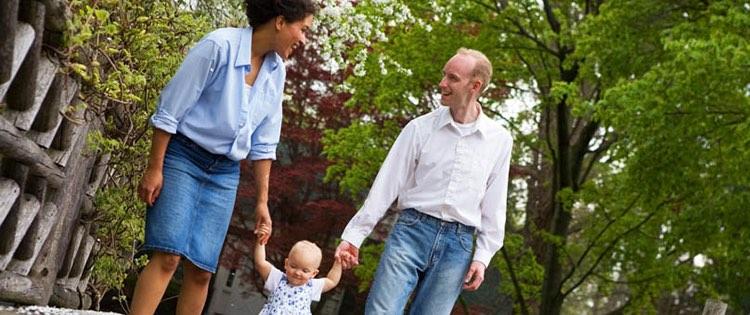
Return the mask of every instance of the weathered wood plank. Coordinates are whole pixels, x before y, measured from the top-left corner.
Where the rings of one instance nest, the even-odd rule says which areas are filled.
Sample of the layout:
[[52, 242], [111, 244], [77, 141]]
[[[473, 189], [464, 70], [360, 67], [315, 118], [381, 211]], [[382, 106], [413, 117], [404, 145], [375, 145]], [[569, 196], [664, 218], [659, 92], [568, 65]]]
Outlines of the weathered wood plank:
[[9, 121], [0, 116], [0, 154], [29, 166], [32, 173], [46, 178], [51, 186], [56, 188], [62, 185], [64, 177], [64, 173], [47, 154], [37, 144], [23, 136]]
[[62, 265], [59, 270], [57, 276], [58, 280], [56, 282], [65, 288], [66, 280], [71, 271], [73, 265], [78, 254], [79, 249], [83, 239], [86, 235], [86, 228], [79, 225], [76, 229], [74, 234], [68, 247], [67, 248], [65, 258]]
[[37, 1], [25, 1], [19, 8], [19, 19], [30, 24], [34, 30], [34, 40], [27, 54], [23, 59], [23, 62], [14, 80], [12, 80], [6, 101], [8, 107], [17, 111], [25, 111], [32, 107], [38, 94], [37, 86], [39, 77], [41, 50], [43, 42], [44, 22], [45, 6]]
[[[33, 279], [34, 287], [24, 292], [5, 292], [0, 284], [0, 295], [7, 298], [6, 300], [27, 304], [37, 304], [42, 305], [46, 304], [62, 306], [65, 304], [58, 303], [53, 293], [59, 288], [56, 284], [57, 275], [78, 222], [80, 203], [84, 193], [88, 176], [87, 171], [93, 165], [95, 157], [82, 155], [81, 151], [85, 145], [85, 141], [81, 141], [74, 150], [74, 156], [65, 169], [65, 182], [58, 190], [57, 194], [50, 201], [58, 206], [58, 219], [42, 248], [29, 273], [28, 278]], [[82, 298], [76, 293], [74, 294], [77, 299]]]
[[0, 100], [4, 99], [7, 92], [25, 57], [35, 38], [35, 33], [30, 24], [19, 22], [16, 29], [15, 35], [13, 55], [11, 62], [11, 74], [10, 79], [1, 84], [0, 85]]
[[33, 175], [27, 176], [26, 186], [24, 190], [24, 193], [30, 194], [36, 197], [40, 202], [44, 202], [47, 198], [46, 199], [48, 187], [47, 180], [43, 177]]
[[0, 225], [4, 221], [13, 205], [20, 194], [20, 189], [18, 184], [14, 180], [6, 178], [0, 178]]
[[0, 241], [4, 248], [9, 246], [9, 251], [5, 254], [0, 256], [0, 270], [4, 270], [12, 258], [21, 241], [31, 225], [41, 207], [41, 203], [32, 195], [28, 194], [24, 194], [14, 212], [13, 209], [0, 228]]
[[32, 129], [26, 132], [26, 137], [27, 137], [36, 143], [41, 147], [45, 149], [49, 149], [54, 138], [58, 130], [62, 124], [63, 119], [61, 116], [57, 116], [55, 124], [51, 130], [44, 132], [40, 132]]
[[52, 229], [54, 224], [57, 220], [58, 208], [54, 203], [48, 202], [44, 207], [22, 241], [20, 246], [7, 268], [7, 270], [15, 272], [22, 275], [28, 275], [35, 261], [38, 256], [43, 245], [47, 239]]
[[15, 32], [17, 21], [18, 0], [5, 0], [0, 2], [0, 60], [4, 61], [0, 63], [0, 83], [8, 82], [11, 78], [13, 73], [12, 66], [12, 62], [4, 62], [7, 60], [13, 60], [15, 41]]
[[[92, 272], [92, 268], [97, 255], [90, 255], [84, 267], [84, 272], [78, 284], [78, 291], [83, 292], [87, 291], [87, 285], [89, 281]], [[100, 241], [95, 241], [94, 247], [92, 250], [93, 254], [99, 251], [101, 247]]]
[[10, 299], [14, 298], [13, 294], [14, 295], [22, 296], [24, 292], [32, 290], [34, 286], [32, 279], [10, 272], [0, 272], [0, 292], [4, 293], [4, 299]]
[[63, 73], [57, 72], [54, 77], [42, 102], [38, 113], [35, 117], [31, 126], [31, 130], [42, 132], [50, 131], [56, 125], [60, 116], [59, 110], [62, 105], [63, 107], [62, 100], [65, 82], [67, 79], [67, 75]]
[[80, 141], [85, 141], [86, 136], [88, 133], [88, 124], [73, 124], [72, 127], [71, 137], [72, 141], [71, 145], [64, 151], [55, 150], [51, 149], [48, 151], [50, 157], [54, 160], [57, 165], [64, 168], [68, 163], [74, 148], [75, 148]]
[[31, 139], [42, 147], [46, 149], [50, 148], [55, 137], [63, 121], [63, 116], [58, 112], [72, 101], [73, 97], [78, 93], [78, 84], [71, 77], [65, 77], [65, 86], [62, 92], [61, 101], [61, 106], [55, 110], [56, 117], [53, 128], [45, 132], [41, 132], [33, 129], [33, 125], [31, 130], [27, 131], [26, 136]]
[[68, 150], [73, 145], [74, 139], [74, 131], [83, 124], [86, 123], [84, 106], [80, 106], [81, 100], [75, 97], [70, 104], [68, 109], [69, 109], [63, 120], [62, 124], [56, 134], [51, 146], [51, 149], [62, 151]]
[[45, 30], [55, 32], [66, 32], [67, 28], [66, 23], [72, 19], [72, 12], [70, 6], [70, 1], [66, 0], [40, 0], [46, 6], [45, 25]]
[[[36, 81], [36, 89], [34, 93], [33, 100], [29, 107], [22, 110], [17, 110], [11, 107], [7, 109], [6, 117], [13, 121], [17, 128], [25, 131], [30, 129], [36, 116], [40, 109], [48, 90], [52, 83], [58, 68], [58, 66], [46, 57], [40, 57]], [[9, 93], [8, 101], [10, 102], [11, 96]]]
[[100, 185], [106, 174], [106, 170], [108, 169], [108, 164], [111, 157], [110, 153], [106, 153], [99, 156], [90, 175], [88, 187], [86, 192], [87, 196], [91, 197], [93, 198]]
[[91, 235], [87, 235], [82, 239], [82, 243], [79, 247], [79, 250], [74, 261], [74, 263], [68, 276], [66, 282], [65, 287], [71, 290], [75, 291], [79, 284], [82, 275], [84, 270], [85, 265], [92, 251], [93, 247], [95, 243], [95, 239]]

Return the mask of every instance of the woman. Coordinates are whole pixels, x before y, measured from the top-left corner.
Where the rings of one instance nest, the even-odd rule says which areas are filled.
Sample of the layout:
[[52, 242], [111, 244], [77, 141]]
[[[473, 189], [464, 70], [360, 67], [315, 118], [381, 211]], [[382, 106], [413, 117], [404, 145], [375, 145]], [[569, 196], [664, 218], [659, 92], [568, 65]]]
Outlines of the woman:
[[[177, 314], [200, 314], [204, 306], [211, 274], [216, 271], [218, 259], [230, 220], [239, 179], [239, 160], [251, 158], [257, 188], [256, 229], [262, 224], [272, 226], [267, 204], [269, 175], [280, 133], [282, 118], [281, 106], [285, 76], [283, 60], [306, 41], [305, 33], [311, 26], [313, 15], [317, 9], [312, 0], [245, 0], [249, 28], [220, 28], [208, 34], [191, 49], [174, 77], [161, 93], [156, 113], [150, 118], [154, 131], [149, 162], [138, 189], [139, 198], [147, 203], [145, 249], [152, 252], [151, 259], [140, 275], [135, 289], [131, 314], [153, 314], [178, 264], [183, 257], [184, 279], [177, 305]], [[270, 236], [270, 232], [260, 240], [265, 244]]]

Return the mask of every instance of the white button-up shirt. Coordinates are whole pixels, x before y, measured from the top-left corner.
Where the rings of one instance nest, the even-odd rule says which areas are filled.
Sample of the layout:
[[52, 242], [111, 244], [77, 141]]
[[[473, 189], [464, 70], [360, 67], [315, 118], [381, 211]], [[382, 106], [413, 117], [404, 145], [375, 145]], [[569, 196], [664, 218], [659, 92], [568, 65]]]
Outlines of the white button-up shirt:
[[503, 244], [507, 194], [512, 143], [511, 135], [501, 124], [480, 113], [473, 131], [462, 133], [458, 125], [453, 120], [448, 107], [443, 107], [410, 121], [399, 135], [388, 154], [376, 178], [362, 207], [349, 223], [341, 238], [358, 247], [371, 232], [376, 224], [397, 197], [399, 209], [413, 208], [421, 212], [445, 221], [458, 222], [478, 229], [474, 259], [487, 266], [495, 253]]

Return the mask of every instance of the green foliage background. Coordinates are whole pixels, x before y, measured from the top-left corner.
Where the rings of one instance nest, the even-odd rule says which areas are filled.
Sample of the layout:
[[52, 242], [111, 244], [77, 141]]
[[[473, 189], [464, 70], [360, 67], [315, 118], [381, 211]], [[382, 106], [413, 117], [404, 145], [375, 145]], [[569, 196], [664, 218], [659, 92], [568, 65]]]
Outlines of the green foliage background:
[[143, 239], [143, 224], [145, 205], [137, 199], [136, 189], [147, 160], [150, 143], [150, 131], [148, 119], [154, 110], [159, 93], [171, 78], [192, 44], [211, 28], [208, 18], [196, 14], [169, 0], [143, 1], [118, 0], [100, 1], [74, 0], [69, 3], [74, 14], [68, 26], [65, 42], [68, 69], [80, 77], [82, 82], [81, 96], [89, 113], [87, 117], [99, 120], [102, 129], [89, 135], [89, 149], [96, 153], [110, 156], [107, 176], [95, 199], [95, 215], [83, 219], [92, 222], [101, 247], [97, 253], [90, 284], [99, 299], [108, 289], [121, 289], [126, 276], [145, 263], [145, 255], [134, 261], [136, 248]]
[[[359, 0], [354, 10], [365, 21], [386, 21], [396, 19], [387, 10], [392, 2], [405, 5], [416, 20], [402, 24], [384, 24], [387, 41], [346, 42], [349, 51], [337, 52], [356, 62], [360, 49], [367, 49], [361, 64], [344, 70], [351, 74], [341, 85], [353, 91], [348, 106], [362, 113], [361, 119], [346, 128], [326, 131], [324, 155], [331, 161], [326, 178], [338, 182], [342, 190], [361, 201], [403, 123], [434, 108], [442, 65], [460, 47], [470, 47], [487, 53], [495, 67], [491, 91], [481, 100], [486, 114], [504, 121], [515, 137], [513, 165], [520, 175], [511, 183], [505, 246], [491, 264], [503, 275], [497, 292], [512, 297], [517, 313], [540, 313], [544, 305], [561, 303], [554, 313], [587, 313], [611, 311], [626, 313], [659, 313], [672, 310], [695, 312], [707, 297], [720, 299], [742, 314], [750, 311], [750, 243], [750, 178], [746, 170], [750, 169], [750, 1], [651, 0], [601, 1], [568, 0], [548, 1], [427, 0], [393, 1]], [[223, 23], [241, 25], [239, 1], [199, 1], [195, 4], [165, 0], [70, 0], [74, 14], [66, 40], [67, 66], [83, 80], [82, 95], [90, 117], [102, 117], [102, 131], [89, 136], [91, 150], [111, 155], [106, 183], [96, 196], [96, 215], [86, 219], [94, 223], [101, 244], [91, 286], [97, 293], [122, 286], [124, 277], [142, 261], [133, 261], [134, 251], [142, 236], [143, 207], [134, 192], [146, 160], [150, 136], [147, 121], [162, 87], [168, 82], [190, 46], [208, 30]], [[569, 127], [592, 126], [595, 134], [579, 148], [591, 168], [570, 187], [552, 191], [555, 167], [560, 160], [553, 122], [561, 107], [570, 114]], [[559, 215], [571, 217], [569, 230], [561, 234], [542, 225], [534, 200], [561, 204]], [[382, 245], [363, 247], [363, 264], [356, 272], [363, 290], [371, 279]], [[529, 98], [531, 103], [515, 115], [509, 115], [508, 98]], [[560, 256], [546, 262], [538, 248], [559, 248]], [[549, 266], [557, 264], [562, 269], [560, 283], [550, 280]], [[572, 143], [581, 137], [580, 129], [569, 136]], [[539, 175], [539, 182], [531, 182], [529, 173]]]
[[[561, 103], [570, 114], [571, 144], [581, 137], [579, 126], [590, 125], [595, 132], [590, 141], [568, 148], [586, 153], [583, 162], [592, 166], [579, 183], [552, 193], [570, 218], [570, 231], [562, 235], [535, 224], [538, 214], [528, 201], [532, 181], [522, 176], [512, 183], [505, 248], [492, 263], [503, 275], [499, 291], [514, 298], [517, 313], [548, 312], [544, 305], [563, 305], [551, 313], [570, 313], [616, 311], [628, 313], [661, 313], [678, 310], [697, 312], [706, 298], [719, 298], [741, 313], [750, 310], [750, 271], [747, 267], [750, 199], [749, 153], [750, 135], [750, 3], [746, 1], [668, 1], [664, 0], [594, 1], [482, 1], [441, 0], [437, 1], [360, 1], [353, 11], [372, 20], [394, 18], [383, 10], [383, 2], [405, 4], [418, 21], [384, 28], [389, 40], [370, 43], [362, 74], [350, 76], [347, 83], [355, 93], [349, 105], [375, 112], [350, 127], [327, 133], [325, 151], [332, 164], [327, 175], [362, 201], [385, 153], [400, 129], [383, 121], [404, 122], [432, 109], [443, 64], [460, 46], [470, 47], [487, 53], [494, 66], [493, 88], [483, 102], [486, 113], [504, 121], [516, 139], [513, 164], [519, 171], [546, 175], [536, 188], [548, 190], [555, 177], [545, 167], [559, 165], [557, 130], [548, 122], [561, 117], [555, 111]], [[535, 243], [560, 249], [561, 283], [549, 278], [549, 262], [529, 250]], [[531, 105], [514, 117], [507, 116], [505, 98], [530, 94]], [[364, 261], [361, 280], [366, 280], [378, 259]], [[390, 61], [412, 71], [397, 71]], [[353, 47], [350, 57], [360, 48]]]

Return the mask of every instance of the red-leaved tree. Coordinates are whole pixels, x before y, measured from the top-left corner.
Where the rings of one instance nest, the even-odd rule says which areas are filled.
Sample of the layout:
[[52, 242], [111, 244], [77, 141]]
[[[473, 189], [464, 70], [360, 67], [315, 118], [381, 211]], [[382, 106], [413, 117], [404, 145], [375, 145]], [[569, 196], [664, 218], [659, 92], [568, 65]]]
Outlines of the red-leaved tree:
[[[346, 73], [332, 74], [320, 67], [324, 62], [314, 50], [308, 48], [297, 53], [287, 67], [286, 94], [292, 98], [284, 100], [283, 107], [284, 117], [280, 144], [277, 150], [277, 159], [273, 164], [270, 179], [269, 206], [273, 220], [273, 234], [267, 246], [267, 259], [279, 268], [283, 267], [283, 261], [292, 245], [299, 240], [310, 240], [323, 249], [323, 260], [321, 264], [321, 275], [325, 275], [333, 264], [333, 255], [337, 240], [349, 220], [357, 212], [352, 202], [345, 194], [341, 194], [336, 184], [322, 182], [328, 162], [321, 154], [322, 149], [321, 138], [325, 129], [337, 129], [350, 124], [352, 119], [361, 115], [343, 105], [350, 97], [349, 93], [335, 92], [334, 86], [342, 81]], [[223, 267], [240, 271], [238, 281], [254, 283], [250, 286], [260, 290], [263, 284], [256, 273], [252, 271], [252, 253], [256, 239], [253, 234], [255, 199], [256, 194], [251, 164], [243, 161], [241, 179], [234, 213], [220, 262]], [[350, 272], [345, 272], [338, 287], [354, 287], [354, 278]]]

